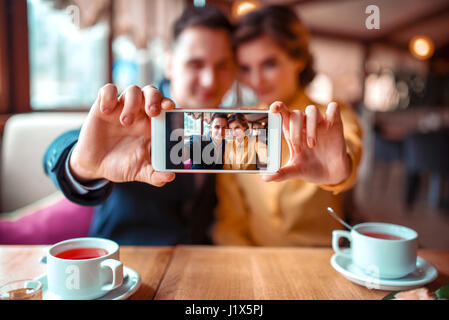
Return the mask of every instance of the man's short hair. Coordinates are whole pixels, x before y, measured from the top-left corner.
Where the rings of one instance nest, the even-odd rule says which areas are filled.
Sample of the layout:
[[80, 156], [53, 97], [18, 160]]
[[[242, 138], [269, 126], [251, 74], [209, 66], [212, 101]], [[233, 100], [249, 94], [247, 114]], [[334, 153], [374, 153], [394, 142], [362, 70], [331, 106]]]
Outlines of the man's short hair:
[[213, 6], [206, 6], [202, 7], [193, 7], [188, 9], [183, 12], [181, 16], [177, 19], [174, 25], [172, 37], [172, 41], [175, 42], [184, 30], [191, 27], [200, 26], [215, 29], [222, 29], [232, 34], [233, 30], [233, 26], [229, 20], [223, 12], [219, 9]]
[[210, 124], [212, 124], [214, 120], [218, 118], [225, 119], [227, 122], [228, 120], [228, 118], [226, 113], [213, 113], [211, 119]]
[[228, 125], [229, 125], [233, 122], [239, 122], [245, 129], [245, 130], [249, 129], [249, 126], [248, 121], [245, 116], [241, 113], [233, 113], [228, 119]]

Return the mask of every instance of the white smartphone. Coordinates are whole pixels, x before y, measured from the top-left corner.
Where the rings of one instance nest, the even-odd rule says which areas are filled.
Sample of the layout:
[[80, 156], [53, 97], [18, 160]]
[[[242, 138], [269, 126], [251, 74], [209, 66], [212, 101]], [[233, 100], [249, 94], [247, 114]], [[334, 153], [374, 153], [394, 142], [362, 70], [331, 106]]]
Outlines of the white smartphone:
[[246, 173], [274, 173], [279, 170], [281, 159], [281, 133], [282, 119], [280, 114], [274, 114], [266, 110], [230, 109], [176, 109], [167, 111], [162, 111], [160, 115], [151, 119], [151, 131], [152, 143], [151, 150], [153, 167], [157, 171], [168, 172], [211, 172], [218, 173], [223, 172]]

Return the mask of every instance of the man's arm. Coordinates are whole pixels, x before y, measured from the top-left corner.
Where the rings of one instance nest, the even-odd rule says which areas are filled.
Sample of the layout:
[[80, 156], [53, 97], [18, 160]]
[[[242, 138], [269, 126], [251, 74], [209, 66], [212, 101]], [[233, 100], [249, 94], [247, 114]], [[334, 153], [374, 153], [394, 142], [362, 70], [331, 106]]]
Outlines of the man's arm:
[[94, 181], [87, 183], [81, 183], [75, 180], [68, 169], [68, 160], [72, 150], [78, 139], [80, 130], [73, 130], [63, 134], [53, 141], [46, 151], [43, 158], [43, 164], [45, 173], [49, 176], [58, 189], [71, 201], [82, 205], [91, 206], [97, 205], [105, 201], [111, 193], [113, 188], [113, 184], [102, 181]]

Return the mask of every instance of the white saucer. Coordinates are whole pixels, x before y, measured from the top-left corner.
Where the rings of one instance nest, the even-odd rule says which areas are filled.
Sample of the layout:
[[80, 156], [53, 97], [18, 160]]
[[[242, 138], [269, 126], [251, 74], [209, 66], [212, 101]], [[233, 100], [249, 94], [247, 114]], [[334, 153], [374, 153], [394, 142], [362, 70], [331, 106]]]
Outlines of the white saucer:
[[438, 271], [434, 266], [422, 258], [418, 257], [415, 271], [402, 278], [396, 279], [379, 279], [367, 275], [359, 268], [353, 264], [351, 259], [343, 256], [334, 254], [331, 259], [331, 264], [333, 268], [344, 276], [344, 277], [353, 282], [371, 289], [390, 291], [398, 291], [407, 290], [419, 287], [431, 282], [438, 276]]
[[[110, 291], [105, 295], [96, 300], [123, 300], [129, 297], [140, 287], [141, 281], [139, 274], [134, 270], [124, 266], [123, 270], [124, 274], [123, 284], [119, 287], [115, 289]], [[40, 280], [43, 284], [43, 300], [59, 300], [60, 298], [52, 293], [48, 289], [47, 278], [46, 274], [44, 274], [34, 280]]]

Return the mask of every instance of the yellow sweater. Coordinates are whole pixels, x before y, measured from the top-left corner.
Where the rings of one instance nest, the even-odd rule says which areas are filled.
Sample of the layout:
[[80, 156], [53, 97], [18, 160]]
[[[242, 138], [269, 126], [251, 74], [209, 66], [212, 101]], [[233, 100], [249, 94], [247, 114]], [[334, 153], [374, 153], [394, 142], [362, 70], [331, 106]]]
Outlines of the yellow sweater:
[[[217, 174], [217, 194], [219, 203], [215, 212], [217, 220], [213, 230], [213, 238], [215, 243], [219, 245], [249, 245], [272, 246], [327, 246], [331, 244], [332, 230], [342, 228], [326, 211], [327, 206], [332, 207], [338, 215], [342, 216], [342, 191], [349, 189], [355, 184], [362, 151], [362, 132], [355, 112], [347, 106], [339, 105], [343, 122], [347, 151], [352, 161], [352, 171], [348, 179], [337, 185], [318, 185], [297, 179], [293, 179], [281, 182], [264, 182], [259, 174]], [[306, 96], [301, 93], [295, 100], [289, 110], [299, 109], [303, 111], [309, 104], [315, 104], [324, 116], [326, 108], [313, 102]], [[290, 156], [286, 140], [282, 140], [282, 166], [286, 163]]]
[[256, 137], [251, 137], [245, 136], [242, 142], [240, 143], [234, 140], [226, 142], [225, 153], [225, 159], [223, 169], [228, 170], [257, 170], [257, 158], [263, 163], [267, 163], [267, 148], [265, 144], [261, 142], [257, 141]]

